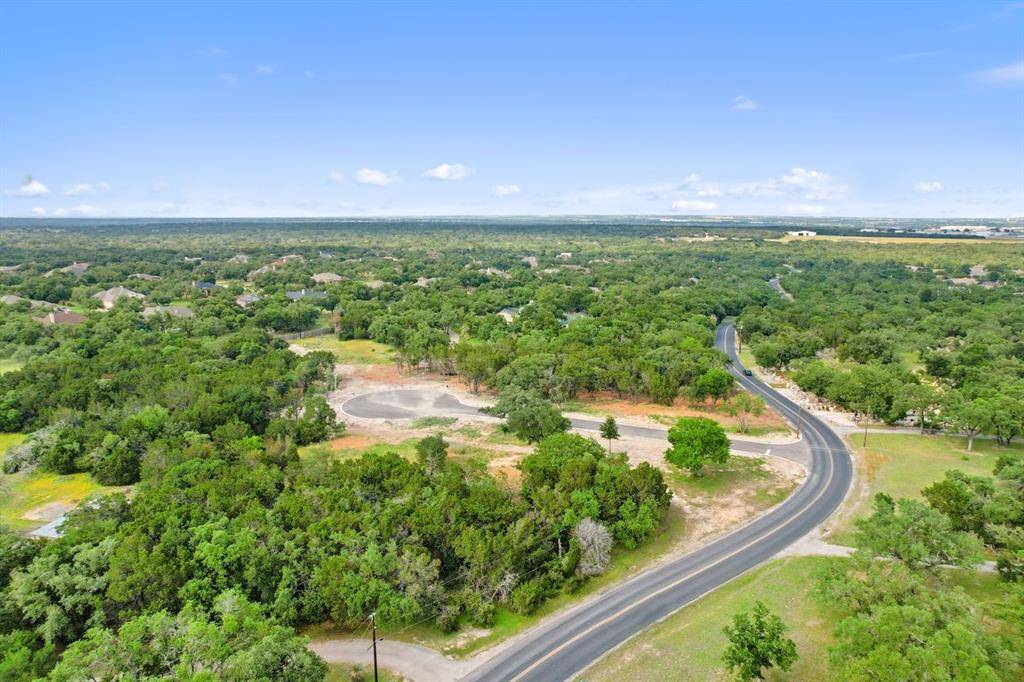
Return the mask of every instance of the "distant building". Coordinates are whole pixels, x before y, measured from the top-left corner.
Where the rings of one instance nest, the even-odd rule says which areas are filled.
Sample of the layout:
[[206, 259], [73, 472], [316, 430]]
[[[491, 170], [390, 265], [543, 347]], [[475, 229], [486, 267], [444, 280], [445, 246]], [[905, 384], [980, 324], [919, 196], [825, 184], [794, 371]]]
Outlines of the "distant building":
[[259, 296], [254, 294], [245, 294], [238, 296], [235, 300], [237, 305], [243, 308], [245, 308], [250, 305], [258, 302], [263, 299]]
[[512, 323], [518, 315], [521, 309], [517, 307], [505, 307], [498, 311], [497, 315], [503, 318], [507, 322]]
[[292, 301], [315, 300], [320, 300], [326, 298], [327, 294], [325, 291], [311, 290], [302, 289], [298, 291], [289, 291], [285, 293], [285, 296]]
[[305, 257], [299, 254], [289, 254], [284, 256], [283, 256], [275, 261], [273, 261], [271, 265], [278, 266], [283, 266], [290, 262], [305, 262]]
[[337, 274], [329, 272], [321, 272], [313, 275], [311, 279], [315, 282], [321, 284], [337, 283], [338, 282], [343, 281], [343, 277]]
[[161, 315], [166, 314], [174, 317], [185, 318], [189, 318], [194, 317], [194, 312], [190, 309], [186, 307], [169, 305], [170, 306], [148, 306], [143, 309], [142, 313], [142, 317], [147, 319], [155, 315]]
[[797, 230], [795, 231], [788, 231], [785, 233], [789, 236], [808, 237], [812, 237], [817, 235], [816, 231], [804, 230]]
[[109, 310], [120, 300], [124, 298], [145, 299], [144, 295], [130, 290], [122, 286], [117, 286], [110, 289], [93, 294], [93, 298], [95, 298], [101, 302], [103, 308]]
[[193, 287], [205, 295], [210, 295], [217, 287], [216, 283], [208, 281], [193, 281]]
[[560, 260], [568, 260], [572, 258], [574, 253], [570, 252], [562, 252], [557, 255], [556, 258]]
[[129, 276], [129, 278], [141, 280], [146, 281], [157, 281], [161, 279], [160, 276], [144, 273], [136, 273]]
[[72, 264], [61, 268], [51, 270], [45, 273], [44, 276], [49, 277], [56, 273], [68, 273], [73, 275], [76, 277], [82, 277], [90, 265], [87, 263], [80, 263], [76, 261]]
[[244, 264], [249, 262], [250, 256], [241, 253], [229, 258], [227, 262], [233, 264]]
[[88, 319], [83, 315], [74, 312], [62, 310], [51, 312], [40, 318], [33, 318], [45, 326], [58, 325], [77, 325], [84, 322]]

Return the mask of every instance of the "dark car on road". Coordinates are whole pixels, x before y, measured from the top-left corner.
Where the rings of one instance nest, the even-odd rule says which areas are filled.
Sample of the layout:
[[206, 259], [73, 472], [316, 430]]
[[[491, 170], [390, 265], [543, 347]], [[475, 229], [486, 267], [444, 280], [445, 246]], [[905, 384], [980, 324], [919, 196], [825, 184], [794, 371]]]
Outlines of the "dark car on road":
[[753, 371], [747, 368], [743, 368], [743, 374], [746, 376], [753, 376]]

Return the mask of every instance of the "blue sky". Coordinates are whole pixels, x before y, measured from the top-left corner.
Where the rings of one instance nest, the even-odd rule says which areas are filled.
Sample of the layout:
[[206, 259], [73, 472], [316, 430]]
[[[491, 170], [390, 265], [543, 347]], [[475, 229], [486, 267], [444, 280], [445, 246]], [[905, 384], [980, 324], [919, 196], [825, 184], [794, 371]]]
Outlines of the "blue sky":
[[1024, 2], [803, 3], [343, 3], [7, 3], [0, 26], [0, 216], [323, 216], [445, 214], [607, 214], [611, 213], [987, 217], [1024, 216]]

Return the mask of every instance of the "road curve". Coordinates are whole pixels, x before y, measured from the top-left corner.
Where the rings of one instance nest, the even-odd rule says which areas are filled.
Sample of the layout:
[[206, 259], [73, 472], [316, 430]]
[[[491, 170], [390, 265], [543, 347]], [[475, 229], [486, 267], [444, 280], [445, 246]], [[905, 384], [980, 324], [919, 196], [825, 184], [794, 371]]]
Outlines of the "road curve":
[[833, 513], [845, 496], [853, 478], [851, 460], [842, 439], [821, 420], [755, 378], [744, 375], [736, 353], [732, 322], [726, 321], [717, 331], [716, 344], [732, 361], [729, 369], [744, 388], [758, 395], [800, 429], [810, 462], [808, 478], [788, 499], [767, 514], [700, 549], [625, 582], [603, 594], [601, 599], [576, 607], [509, 644], [500, 653], [461, 679], [468, 681], [549, 682], [571, 678], [614, 647], [664, 617], [768, 559], [818, 526]]

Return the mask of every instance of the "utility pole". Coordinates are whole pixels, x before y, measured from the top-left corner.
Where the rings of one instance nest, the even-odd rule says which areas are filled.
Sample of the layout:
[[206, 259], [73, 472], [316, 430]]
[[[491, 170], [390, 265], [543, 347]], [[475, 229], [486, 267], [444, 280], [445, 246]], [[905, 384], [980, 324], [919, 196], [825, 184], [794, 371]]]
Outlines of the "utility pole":
[[374, 678], [374, 682], [378, 682], [377, 642], [376, 631], [375, 612], [370, 615], [372, 630], [373, 665]]

